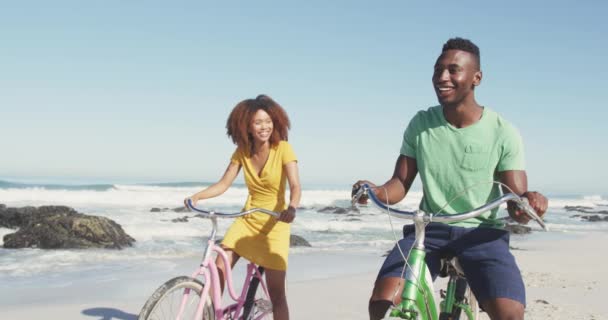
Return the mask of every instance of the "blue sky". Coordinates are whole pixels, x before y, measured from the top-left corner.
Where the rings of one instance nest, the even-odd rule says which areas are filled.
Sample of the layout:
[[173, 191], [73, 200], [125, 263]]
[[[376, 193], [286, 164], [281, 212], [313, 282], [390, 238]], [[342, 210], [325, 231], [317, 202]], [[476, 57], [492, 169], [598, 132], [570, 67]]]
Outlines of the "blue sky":
[[234, 147], [225, 135], [225, 119], [238, 101], [266, 93], [283, 105], [294, 123], [289, 137], [299, 158], [303, 184], [347, 184], [361, 177], [382, 183], [391, 175], [405, 126], [416, 111], [437, 104], [430, 80], [433, 64], [445, 40], [456, 35], [472, 39], [481, 49], [484, 78], [476, 93], [478, 102], [501, 113], [519, 129], [524, 139], [530, 188], [559, 193], [608, 193], [607, 152], [604, 99], [608, 75], [607, 4], [601, 1], [513, 1], [496, 3], [485, 1], [435, 2], [373, 1], [232, 1], [228, 2], [182, 1], [5, 1], [0, 4], [0, 179], [18, 180], [109, 182], [214, 181], [222, 175]]

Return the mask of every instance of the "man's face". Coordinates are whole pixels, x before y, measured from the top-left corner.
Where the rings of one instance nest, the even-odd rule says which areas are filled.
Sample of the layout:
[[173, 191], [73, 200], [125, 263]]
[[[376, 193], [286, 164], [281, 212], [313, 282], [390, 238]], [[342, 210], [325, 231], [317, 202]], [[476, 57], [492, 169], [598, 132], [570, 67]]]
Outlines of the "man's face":
[[479, 69], [474, 55], [468, 52], [459, 50], [447, 50], [440, 55], [434, 67], [434, 71], [432, 79], [435, 91], [439, 101], [442, 106], [456, 106], [462, 102], [468, 97], [474, 95], [474, 87], [480, 84], [482, 75]]

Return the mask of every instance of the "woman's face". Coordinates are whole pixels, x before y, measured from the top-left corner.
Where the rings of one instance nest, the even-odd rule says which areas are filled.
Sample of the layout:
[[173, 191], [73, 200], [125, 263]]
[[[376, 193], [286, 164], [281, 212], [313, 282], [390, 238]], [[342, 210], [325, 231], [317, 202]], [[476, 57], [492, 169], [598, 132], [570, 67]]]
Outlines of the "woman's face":
[[252, 120], [250, 130], [254, 140], [255, 144], [262, 144], [269, 141], [271, 135], [273, 131], [273, 123], [272, 119], [268, 113], [260, 108], [255, 114]]

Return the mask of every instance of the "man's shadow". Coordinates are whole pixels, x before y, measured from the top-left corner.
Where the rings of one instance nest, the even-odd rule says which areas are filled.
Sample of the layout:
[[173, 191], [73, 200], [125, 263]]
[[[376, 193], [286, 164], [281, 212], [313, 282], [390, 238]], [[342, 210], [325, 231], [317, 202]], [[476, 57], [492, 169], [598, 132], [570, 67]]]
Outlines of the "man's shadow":
[[136, 320], [139, 316], [133, 314], [124, 312], [124, 311], [112, 308], [103, 308], [91, 308], [83, 310], [82, 314], [92, 317], [94, 317], [99, 320]]

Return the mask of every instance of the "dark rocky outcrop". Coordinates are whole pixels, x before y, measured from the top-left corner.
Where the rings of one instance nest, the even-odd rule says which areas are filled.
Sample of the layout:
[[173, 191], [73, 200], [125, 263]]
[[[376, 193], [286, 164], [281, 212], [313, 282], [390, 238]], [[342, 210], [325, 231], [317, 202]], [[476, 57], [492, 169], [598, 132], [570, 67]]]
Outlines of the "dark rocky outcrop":
[[188, 209], [182, 206], [183, 207], [177, 207], [172, 209], [168, 208], [159, 208], [155, 207], [150, 209], [150, 212], [164, 212], [171, 211], [180, 213], [183, 212], [187, 212], [188, 210]]
[[575, 218], [579, 218], [586, 221], [591, 222], [608, 221], [608, 210], [595, 210], [591, 207], [581, 206], [565, 206], [565, 211], [571, 211], [583, 213], [584, 214], [577, 214], [570, 217]]
[[591, 222], [608, 221], [608, 215], [602, 215], [604, 216], [596, 215], [574, 215], [571, 217], [575, 218], [579, 218], [586, 221]]
[[531, 233], [531, 228], [527, 226], [518, 224], [506, 224], [504, 228], [504, 229], [508, 231], [512, 234], [527, 234]]
[[120, 249], [131, 245], [136, 240], [126, 234], [120, 225], [108, 218], [82, 214], [69, 207], [63, 206], [51, 206], [12, 208], [1, 205], [0, 210], [0, 226], [13, 229], [20, 228], [16, 232], [3, 236], [4, 248], [26, 248], [59, 249], [107, 248]]
[[596, 215], [591, 215], [587, 216], [582, 216], [581, 218], [590, 222], [607, 221], [608, 221], [608, 216], [606, 215], [602, 216]]
[[590, 214], [604, 214], [608, 215], [608, 210], [592, 210], [595, 208], [583, 206], [566, 206], [564, 207], [566, 211], [573, 211]]
[[290, 247], [296, 247], [301, 246], [308, 247], [312, 247], [310, 243], [302, 237], [297, 235], [292, 235], [294, 234], [290, 235]]
[[178, 222], [187, 222], [189, 221], [189, 217], [187, 216], [181, 216], [183, 217], [179, 217], [177, 218], [171, 219], [171, 222], [177, 223]]
[[317, 210], [317, 212], [324, 213], [343, 214], [354, 212], [358, 213], [360, 209], [356, 208], [346, 207], [346, 208], [334, 206], [328, 206], [321, 209]]
[[592, 210], [593, 209], [592, 207], [582, 206], [566, 206], [563, 208], [567, 211], [575, 211], [584, 212], [588, 210]]

